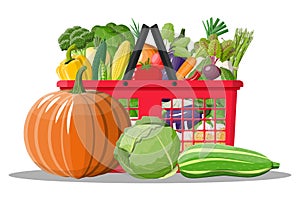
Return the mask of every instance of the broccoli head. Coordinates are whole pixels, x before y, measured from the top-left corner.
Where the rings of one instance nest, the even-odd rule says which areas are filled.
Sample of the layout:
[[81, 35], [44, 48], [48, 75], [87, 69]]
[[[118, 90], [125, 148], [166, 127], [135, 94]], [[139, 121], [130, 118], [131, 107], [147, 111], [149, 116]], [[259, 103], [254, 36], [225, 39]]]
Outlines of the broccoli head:
[[74, 31], [78, 29], [82, 29], [81, 28], [80, 26], [74, 26], [74, 27], [66, 29], [64, 33], [69, 33], [70, 34]]
[[59, 45], [62, 51], [67, 50], [72, 44], [76, 44], [76, 47], [79, 49], [84, 49], [88, 46], [86, 45], [92, 41], [93, 41], [94, 37], [94, 32], [92, 32], [85, 28], [83, 28], [79, 26], [75, 26], [65, 30], [65, 32], [61, 34], [58, 40]]
[[86, 45], [86, 43], [84, 39], [82, 37], [78, 36], [76, 37], [74, 37], [70, 42], [71, 45], [75, 44], [78, 49], [84, 49]]
[[62, 34], [58, 39], [59, 45], [62, 41], [66, 40], [69, 40], [70, 36], [70, 34], [65, 32], [65, 33]]
[[80, 37], [82, 33], [83, 34], [85, 31], [81, 29], [76, 29], [78, 30], [74, 30], [70, 35], [70, 40], [71, 40], [76, 37]]
[[60, 47], [62, 51], [65, 50], [67, 50], [68, 49], [70, 45], [70, 41], [68, 40], [62, 40], [59, 44]]
[[94, 33], [92, 32], [87, 31], [89, 32], [85, 32], [81, 34], [81, 36], [84, 40], [88, 42], [92, 42], [94, 38]]
[[89, 30], [84, 28], [82, 28], [80, 29], [84, 32], [89, 32]]

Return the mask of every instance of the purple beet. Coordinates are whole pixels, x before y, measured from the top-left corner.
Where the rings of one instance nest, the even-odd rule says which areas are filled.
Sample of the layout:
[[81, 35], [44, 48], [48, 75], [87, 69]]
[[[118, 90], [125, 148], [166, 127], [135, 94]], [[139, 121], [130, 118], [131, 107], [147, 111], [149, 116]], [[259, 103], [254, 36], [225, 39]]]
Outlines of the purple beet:
[[220, 76], [221, 75], [221, 71], [220, 68], [219, 68], [215, 65], [213, 64], [209, 64], [211, 65], [208, 65], [204, 67], [203, 66], [202, 72], [208, 80], [213, 80]]

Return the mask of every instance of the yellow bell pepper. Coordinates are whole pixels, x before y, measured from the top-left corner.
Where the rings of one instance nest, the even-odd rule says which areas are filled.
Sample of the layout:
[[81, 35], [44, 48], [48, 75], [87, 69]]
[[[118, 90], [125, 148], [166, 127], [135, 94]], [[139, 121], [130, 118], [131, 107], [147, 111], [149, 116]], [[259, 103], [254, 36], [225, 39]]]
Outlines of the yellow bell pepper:
[[69, 47], [66, 53], [66, 59], [62, 61], [58, 67], [57, 66], [56, 72], [60, 80], [75, 80], [77, 72], [82, 66], [86, 66], [88, 68], [87, 69], [83, 74], [83, 80], [91, 80], [92, 78], [92, 68], [90, 63], [86, 57], [82, 55], [73, 56], [72, 58], [71, 53], [72, 51], [77, 49], [75, 44]]

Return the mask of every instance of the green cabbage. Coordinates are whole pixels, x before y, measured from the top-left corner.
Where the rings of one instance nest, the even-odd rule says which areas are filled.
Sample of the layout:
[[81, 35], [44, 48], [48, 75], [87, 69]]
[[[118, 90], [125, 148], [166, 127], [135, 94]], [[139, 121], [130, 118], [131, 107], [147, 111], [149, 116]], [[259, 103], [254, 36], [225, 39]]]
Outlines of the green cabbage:
[[141, 120], [137, 121], [135, 125], [125, 129], [123, 134], [120, 137], [115, 148], [114, 155], [124, 170], [131, 175], [137, 178], [147, 178], [149, 179], [166, 177], [166, 175], [171, 176], [171, 172], [175, 172], [176, 165], [180, 150], [180, 141], [175, 130], [165, 124], [165, 122], [156, 117], [143, 117]]

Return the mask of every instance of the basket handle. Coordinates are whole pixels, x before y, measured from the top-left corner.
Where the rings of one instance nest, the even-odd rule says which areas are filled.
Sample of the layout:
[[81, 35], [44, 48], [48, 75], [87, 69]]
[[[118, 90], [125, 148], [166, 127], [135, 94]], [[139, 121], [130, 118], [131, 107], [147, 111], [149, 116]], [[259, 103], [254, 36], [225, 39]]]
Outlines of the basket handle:
[[167, 52], [160, 33], [157, 24], [154, 25], [150, 28], [147, 25], [143, 24], [139, 37], [134, 48], [133, 52], [131, 56], [123, 78], [123, 80], [131, 80], [133, 75], [134, 70], [136, 67], [139, 58], [141, 53], [147, 37], [150, 29], [152, 30], [151, 31], [157, 47], [162, 61], [167, 74], [169, 80], [177, 80], [177, 78], [171, 62]]

